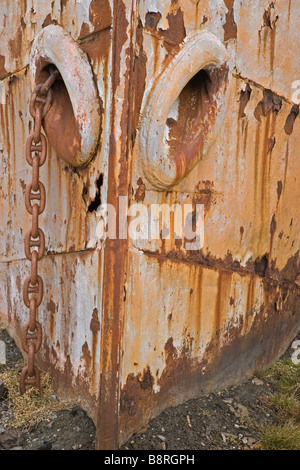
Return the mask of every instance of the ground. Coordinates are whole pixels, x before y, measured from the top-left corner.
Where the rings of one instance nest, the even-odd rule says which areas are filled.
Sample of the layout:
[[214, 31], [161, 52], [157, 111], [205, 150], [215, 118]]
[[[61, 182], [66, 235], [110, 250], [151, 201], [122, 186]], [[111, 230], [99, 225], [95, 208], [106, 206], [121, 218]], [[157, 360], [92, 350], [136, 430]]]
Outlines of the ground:
[[[188, 402], [182, 405], [167, 409], [151, 422], [141, 434], [133, 436], [121, 448], [127, 450], [163, 450], [266, 449], [300, 449], [300, 366], [296, 366], [291, 359], [294, 350], [290, 347], [283, 358], [268, 371], [257, 371], [254, 377], [245, 383]], [[18, 391], [18, 376], [24, 361], [14, 342], [4, 330], [0, 330], [0, 340], [5, 341], [7, 358], [6, 365], [0, 365], [0, 450], [93, 450], [95, 442], [95, 427], [92, 421], [83, 410], [74, 404], [61, 403], [51, 388], [51, 379], [44, 373], [40, 393], [34, 390], [21, 397]]]

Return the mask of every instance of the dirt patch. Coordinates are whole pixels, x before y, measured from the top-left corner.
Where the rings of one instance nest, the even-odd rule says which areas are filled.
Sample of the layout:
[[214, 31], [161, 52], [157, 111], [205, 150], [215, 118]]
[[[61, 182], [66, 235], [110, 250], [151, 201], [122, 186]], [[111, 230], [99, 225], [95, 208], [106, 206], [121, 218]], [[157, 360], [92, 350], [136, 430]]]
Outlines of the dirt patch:
[[268, 380], [254, 378], [247, 383], [192, 400], [182, 405], [165, 410], [160, 416], [149, 423], [149, 428], [143, 433], [138, 436], [134, 436], [122, 449], [184, 450], [245, 449], [253, 448], [259, 441], [258, 427], [273, 422], [275, 410], [271, 411], [268, 405], [268, 398], [274, 391]]
[[[276, 372], [264, 373], [257, 371], [256, 376], [245, 383], [195, 399], [176, 407], [169, 408], [153, 419], [142, 433], [135, 435], [120, 448], [124, 450], [214, 450], [219, 449], [233, 450], [261, 448], [261, 431], [265, 426], [277, 425], [280, 410], [271, 399], [278, 390], [276, 386]], [[41, 411], [36, 413], [34, 425], [19, 427], [15, 425], [17, 410], [7, 383], [3, 379], [8, 373], [18, 375], [23, 359], [14, 342], [4, 330], [0, 330], [0, 340], [4, 341], [6, 346], [6, 365], [0, 365], [0, 449], [19, 450], [93, 450], [95, 445], [95, 427], [92, 421], [83, 410], [74, 404], [59, 410], [59, 400], [54, 392], [45, 397]], [[294, 349], [289, 348], [282, 360], [290, 359]]]

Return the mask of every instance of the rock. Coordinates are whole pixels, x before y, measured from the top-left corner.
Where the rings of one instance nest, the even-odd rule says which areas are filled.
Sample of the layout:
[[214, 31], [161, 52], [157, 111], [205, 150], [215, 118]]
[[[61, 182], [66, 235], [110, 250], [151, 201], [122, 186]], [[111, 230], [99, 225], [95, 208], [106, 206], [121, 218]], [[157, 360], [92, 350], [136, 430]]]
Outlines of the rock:
[[56, 402], [58, 401], [57, 396], [57, 394], [56, 393], [52, 393], [49, 397], [48, 395], [48, 400], [51, 402]]
[[237, 417], [244, 418], [248, 416], [249, 416], [249, 412], [247, 408], [244, 406], [240, 404], [237, 404], [235, 410], [235, 414]]
[[15, 446], [11, 448], [9, 449], [11, 450], [23, 450], [23, 447], [19, 446]]
[[248, 444], [251, 446], [255, 444], [256, 443], [256, 439], [252, 437], [248, 437]]
[[232, 404], [233, 403], [233, 399], [231, 398], [226, 398], [222, 399], [223, 402], [227, 404]]
[[221, 433], [222, 438], [224, 443], [226, 443], [227, 439], [234, 440], [238, 439], [237, 438], [237, 436], [233, 434], [229, 433]]
[[236, 414], [236, 412], [234, 408], [230, 405], [229, 406], [229, 410], [234, 414]]
[[166, 440], [166, 438], [164, 436], [160, 435], [157, 436], [161, 441], [165, 442]]
[[19, 432], [21, 431], [13, 430], [11, 431], [6, 431], [2, 434], [0, 434], [0, 450], [7, 450], [12, 448], [13, 447], [18, 447], [24, 444], [24, 436]]
[[206, 439], [209, 439], [210, 438], [211, 428], [210, 426], [205, 425], [205, 433]]
[[252, 381], [252, 383], [259, 386], [264, 385], [264, 382], [261, 380], [255, 377]]

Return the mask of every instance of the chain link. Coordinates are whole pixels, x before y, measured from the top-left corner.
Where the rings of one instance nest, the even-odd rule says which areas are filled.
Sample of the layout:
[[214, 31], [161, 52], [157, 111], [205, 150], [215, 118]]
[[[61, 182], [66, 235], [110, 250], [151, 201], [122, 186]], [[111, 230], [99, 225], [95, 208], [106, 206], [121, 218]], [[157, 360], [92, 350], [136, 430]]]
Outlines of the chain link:
[[59, 74], [58, 70], [53, 70], [46, 81], [42, 84], [37, 85], [32, 92], [29, 108], [31, 116], [34, 118], [34, 125], [33, 130], [28, 137], [26, 141], [26, 160], [32, 168], [32, 181], [27, 184], [25, 192], [25, 208], [32, 217], [32, 225], [30, 230], [25, 234], [24, 243], [24, 249], [26, 258], [31, 262], [31, 273], [25, 280], [23, 287], [23, 300], [26, 306], [29, 310], [29, 322], [25, 324], [22, 330], [22, 346], [28, 357], [28, 365], [23, 368], [20, 377], [20, 394], [26, 393], [26, 386], [34, 386], [39, 388], [40, 384], [40, 374], [39, 370], [35, 365], [35, 354], [39, 351], [42, 341], [42, 326], [37, 320], [37, 310], [41, 303], [43, 298], [43, 280], [38, 274], [38, 263], [44, 255], [45, 249], [45, 234], [39, 226], [39, 215], [44, 212], [46, 203], [46, 193], [44, 185], [39, 181], [39, 169], [45, 163], [47, 155], [47, 140], [41, 130], [42, 125], [42, 121], [50, 109], [52, 103], [53, 95], [51, 87], [57, 78]]

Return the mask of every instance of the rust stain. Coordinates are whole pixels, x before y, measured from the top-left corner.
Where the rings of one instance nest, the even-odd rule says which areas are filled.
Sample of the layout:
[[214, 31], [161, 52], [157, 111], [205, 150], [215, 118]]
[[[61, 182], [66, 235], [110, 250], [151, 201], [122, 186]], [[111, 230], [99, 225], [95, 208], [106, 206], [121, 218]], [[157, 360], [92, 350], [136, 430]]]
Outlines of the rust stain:
[[84, 22], [83, 22], [81, 26], [81, 29], [79, 35], [79, 39], [82, 39], [90, 35], [90, 28], [88, 24]]
[[52, 19], [52, 16], [50, 12], [45, 18], [43, 23], [42, 26], [43, 28], [51, 24], [58, 24], [58, 21], [56, 19]]
[[[105, 282], [103, 288], [103, 307], [101, 345], [102, 356], [101, 365], [100, 398], [97, 420], [96, 448], [107, 449], [115, 449], [118, 445], [118, 379], [120, 332], [120, 317], [122, 310], [126, 256], [125, 258], [127, 240], [113, 240], [107, 239], [104, 255], [104, 276]], [[107, 202], [118, 208], [118, 196], [127, 194], [128, 189], [127, 178], [127, 165], [126, 152], [122, 151], [128, 142], [127, 135], [128, 116], [123, 107], [123, 115], [121, 126], [123, 131], [121, 143], [117, 142], [115, 137], [117, 88], [120, 83], [121, 53], [125, 43], [128, 39], [127, 34], [128, 21], [126, 17], [126, 9], [122, 0], [114, 0], [113, 33], [113, 46], [112, 85], [113, 102], [111, 112], [112, 120], [110, 136], [110, 154], [108, 172], [108, 179], [111, 183], [108, 188]], [[116, 171], [120, 165], [120, 172]]]
[[239, 103], [240, 103], [239, 112], [239, 119], [245, 117], [245, 109], [249, 101], [250, 101], [252, 90], [249, 84], [247, 82], [245, 90], [242, 90], [240, 94], [240, 98]]
[[133, 61], [134, 61], [132, 73], [132, 94], [134, 94], [133, 103], [133, 117], [134, 121], [131, 132], [131, 144], [133, 148], [135, 140], [136, 134], [136, 130], [138, 127], [140, 116], [140, 112], [144, 95], [146, 83], [147, 71], [147, 55], [144, 49], [144, 34], [143, 27], [140, 17], [138, 23], [136, 30], [136, 46]]
[[167, 50], [171, 50], [169, 46], [177, 46], [182, 43], [186, 36], [186, 32], [184, 22], [184, 14], [180, 7], [173, 11], [167, 15], [167, 19], [169, 26], [168, 30], [163, 30], [161, 27], [158, 31], [159, 35], [164, 38], [164, 45]]
[[145, 193], [146, 187], [142, 180], [142, 178], [139, 178], [137, 182], [137, 187], [135, 195], [135, 201], [138, 202], [143, 202], [145, 198]]
[[90, 5], [89, 12], [89, 19], [93, 26], [95, 31], [101, 30], [111, 26], [112, 24], [112, 15], [110, 5], [107, 0], [92, 0]]
[[149, 10], [146, 14], [145, 21], [145, 28], [151, 31], [157, 31], [157, 26], [162, 16], [160, 12], [149, 12]]
[[270, 235], [271, 233], [270, 242], [270, 257], [271, 259], [272, 249], [273, 251], [274, 235], [275, 233], [277, 228], [277, 224], [275, 215], [274, 213], [270, 224]]
[[221, 334], [222, 322], [224, 314], [227, 311], [226, 304], [230, 298], [229, 294], [230, 290], [232, 273], [220, 270], [219, 272], [217, 289], [217, 293], [215, 309], [214, 316], [214, 325], [213, 329], [215, 337], [215, 339], [219, 345], [220, 338]]
[[23, 36], [22, 35], [22, 28], [23, 27], [19, 26], [16, 31], [16, 33], [15, 37], [9, 40], [9, 44], [8, 42], [10, 52], [13, 58], [18, 59], [16, 60], [20, 59], [20, 52], [22, 49]]
[[100, 323], [98, 313], [98, 309], [96, 308], [94, 308], [92, 315], [91, 323], [90, 324], [90, 328], [93, 333], [100, 331]]
[[263, 36], [263, 51], [265, 55], [267, 42], [269, 41], [269, 50], [270, 58], [269, 56], [271, 74], [273, 74], [274, 70], [275, 49], [276, 41], [276, 27], [279, 16], [275, 14], [275, 2], [271, 2], [268, 8], [264, 11], [263, 18], [263, 23], [261, 28], [259, 31], [259, 58], [260, 56], [260, 50], [262, 41], [261, 36]]
[[55, 333], [54, 329], [55, 323], [56, 305], [52, 299], [50, 299], [46, 306], [49, 313], [49, 328], [50, 336], [53, 342], [54, 336], [55, 338]]
[[237, 37], [237, 24], [235, 23], [234, 16], [234, 1], [236, 0], [224, 0], [224, 2], [228, 10], [226, 14], [226, 21], [224, 25], [223, 24], [224, 34], [224, 41], [227, 41], [231, 39], [236, 39]]
[[291, 9], [291, 4], [292, 0], [289, 0], [288, 9], [288, 23], [290, 23], [290, 19]]
[[67, 5], [68, 4], [68, 0], [60, 0], [61, 7], [61, 11], [63, 11]]
[[0, 79], [4, 78], [7, 74], [7, 70], [5, 68], [5, 56], [1, 55], [0, 56]]
[[287, 135], [291, 135], [293, 131], [294, 124], [296, 120], [296, 119], [299, 115], [299, 106], [293, 106], [286, 120], [284, 130]]
[[93, 360], [87, 342], [85, 342], [82, 347], [82, 352], [84, 360], [86, 365], [84, 373], [86, 377], [91, 369], [92, 361]]
[[218, 197], [218, 193], [215, 191], [214, 186], [214, 182], [212, 181], [206, 180], [208, 181], [202, 181], [198, 182], [195, 189], [195, 193], [193, 196], [193, 203], [196, 204], [203, 204], [204, 206], [204, 214], [206, 218], [209, 213], [212, 205], [216, 203]]
[[263, 99], [260, 101], [255, 110], [254, 115], [259, 122], [261, 121], [261, 116], [268, 116], [269, 113], [274, 112], [276, 116], [281, 109], [282, 107], [282, 100], [281, 98], [277, 96], [269, 90], [263, 90]]
[[255, 108], [254, 115], [258, 122], [255, 141], [254, 178], [254, 197], [255, 211], [257, 211], [257, 216], [260, 220], [260, 226], [259, 235], [255, 242], [259, 250], [260, 249], [261, 241], [267, 225], [267, 216], [269, 209], [270, 202], [271, 172], [271, 166], [272, 152], [276, 143], [275, 133], [276, 129], [276, 121], [278, 114], [282, 108], [282, 99], [277, 96], [268, 90], [263, 90], [263, 98]]
[[19, 293], [21, 293], [22, 286], [21, 281], [21, 276], [18, 274], [16, 278], [16, 286]]
[[280, 198], [282, 193], [283, 187], [282, 181], [277, 181], [277, 192], [278, 202]]
[[[254, 260], [251, 257], [247, 262], [245, 266], [241, 265], [239, 261], [233, 258], [231, 253], [228, 251], [226, 258], [218, 258], [210, 253], [204, 255], [202, 251], [193, 252], [171, 251], [167, 253], [154, 252], [143, 250], [144, 255], [154, 259], [160, 264], [170, 261], [176, 263], [186, 263], [191, 266], [201, 266], [212, 269], [216, 271], [221, 271], [225, 279], [227, 274], [230, 275], [235, 272], [241, 275], [255, 275], [262, 278], [270, 277], [271, 279], [275, 279], [279, 282], [284, 282], [287, 271], [289, 273], [288, 278], [296, 277], [297, 273], [296, 270], [299, 254], [298, 252], [288, 260], [285, 268], [280, 271], [273, 266], [269, 265], [269, 252], [263, 255], [258, 257]], [[277, 228], [277, 223], [274, 215], [270, 224], [270, 233], [274, 235]], [[293, 266], [295, 270], [293, 273], [287, 266]]]
[[248, 328], [251, 326], [254, 313], [255, 293], [255, 277], [251, 275], [248, 288], [247, 297], [246, 311], [245, 320], [244, 331], [247, 332]]

